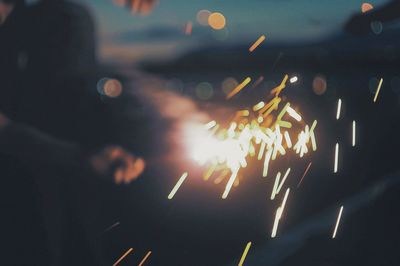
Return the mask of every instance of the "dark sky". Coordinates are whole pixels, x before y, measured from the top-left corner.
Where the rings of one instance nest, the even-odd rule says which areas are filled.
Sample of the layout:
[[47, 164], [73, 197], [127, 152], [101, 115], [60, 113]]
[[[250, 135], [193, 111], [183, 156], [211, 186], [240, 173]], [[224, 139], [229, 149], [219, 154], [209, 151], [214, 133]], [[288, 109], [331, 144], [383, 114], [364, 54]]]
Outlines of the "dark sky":
[[[257, 39], [261, 34], [266, 34], [268, 42], [297, 42], [322, 39], [341, 30], [343, 23], [353, 14], [361, 11], [363, 1], [355, 0], [189, 0], [162, 0], [151, 15], [145, 17], [141, 16], [132, 16], [128, 10], [115, 6], [111, 0], [84, 0], [83, 2], [89, 6], [98, 24], [97, 32], [100, 37], [100, 56], [104, 59], [124, 60], [128, 61], [151, 57], [163, 58], [177, 55], [181, 52], [198, 45], [199, 41], [209, 43], [216, 41], [228, 43], [249, 42]], [[217, 32], [208, 27], [200, 26], [196, 20], [196, 12], [203, 9], [223, 13], [227, 20], [227, 25], [225, 30]], [[187, 21], [192, 21], [194, 26], [193, 33], [189, 38], [184, 38], [183, 29]], [[377, 7], [387, 2], [387, 0], [372, 0], [368, 2]]]

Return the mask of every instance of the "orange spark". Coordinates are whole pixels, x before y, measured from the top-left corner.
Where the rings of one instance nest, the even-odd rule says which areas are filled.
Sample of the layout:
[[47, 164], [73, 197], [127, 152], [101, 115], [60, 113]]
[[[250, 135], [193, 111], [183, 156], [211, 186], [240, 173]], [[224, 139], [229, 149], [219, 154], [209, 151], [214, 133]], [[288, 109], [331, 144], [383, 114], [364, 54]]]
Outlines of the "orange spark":
[[257, 41], [253, 43], [251, 47], [249, 48], [249, 52], [253, 52], [266, 38], [266, 36], [265, 35], [261, 35], [257, 40]]
[[145, 256], [141, 261], [138, 266], [142, 266], [146, 260], [147, 260], [150, 255], [151, 255], [152, 251], [148, 251], [148, 252]]
[[231, 98], [243, 89], [251, 80], [251, 79], [252, 78], [248, 77], [234, 89], [227, 95], [226, 99], [230, 99]]
[[128, 249], [113, 265], [114, 266], [118, 265], [125, 257], [133, 251], [133, 248]]

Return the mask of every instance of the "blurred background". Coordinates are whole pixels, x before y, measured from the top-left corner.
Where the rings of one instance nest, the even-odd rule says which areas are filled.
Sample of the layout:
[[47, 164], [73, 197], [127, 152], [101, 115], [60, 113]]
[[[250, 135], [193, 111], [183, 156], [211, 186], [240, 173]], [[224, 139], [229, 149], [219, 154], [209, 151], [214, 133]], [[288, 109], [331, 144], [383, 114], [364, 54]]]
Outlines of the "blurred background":
[[[56, 251], [49, 247], [49, 225], [42, 222], [39, 214], [45, 206], [39, 201], [31, 206], [27, 203], [38, 194], [32, 181], [13, 185], [33, 189], [22, 196], [5, 186], [5, 201], [12, 194], [19, 203], [17, 219], [22, 219], [34, 229], [23, 231], [22, 238], [30, 235], [32, 250], [14, 239], [5, 265], [113, 265], [130, 247], [134, 250], [117, 265], [134, 265], [139, 263], [148, 251], [153, 251], [144, 265], [237, 265], [247, 242], [253, 242], [244, 265], [398, 265], [400, 240], [398, 207], [400, 178], [398, 161], [400, 104], [400, 1], [316, 0], [205, 0], [199, 1], [171, 0], [149, 1], [149, 6], [125, 0], [31, 1], [24, 2], [27, 8], [58, 2], [57, 8], [47, 7], [29, 17], [36, 28], [45, 29], [55, 21], [54, 31], [66, 37], [45, 45], [38, 40], [47, 38], [52, 30], [19, 34], [1, 47], [6, 52], [16, 41], [28, 55], [27, 59], [17, 50], [16, 69], [24, 74], [21, 85], [3, 73], [4, 92], [15, 86], [38, 88], [24, 96], [27, 116], [3, 110], [9, 116], [59, 137], [76, 140], [93, 149], [99, 143], [118, 144], [146, 159], [146, 169], [139, 179], [120, 187], [107, 180], [91, 180], [79, 189], [80, 183], [73, 180], [60, 186], [68, 188], [61, 202], [73, 195], [81, 195], [68, 204], [63, 225], [53, 230], [63, 233], [53, 241], [60, 243]], [[206, 123], [214, 119], [221, 123], [229, 120], [236, 111], [251, 106], [266, 98], [272, 89], [280, 84], [285, 74], [298, 80], [288, 84], [283, 93], [308, 124], [318, 120], [316, 131], [318, 150], [300, 159], [293, 154], [273, 162], [268, 179], [262, 179], [262, 166], [255, 161], [241, 173], [239, 186], [232, 189], [228, 199], [220, 200], [225, 185], [201, 180], [205, 169], [190, 158], [190, 136], [183, 132], [186, 125], [193, 123]], [[277, 238], [270, 237], [278, 201], [269, 201], [275, 174], [288, 168], [293, 169], [286, 185], [292, 189], [286, 212], [280, 224]], [[228, 102], [225, 96], [248, 76], [253, 82]], [[172, 201], [166, 198], [184, 170], [190, 173]], [[333, 175], [334, 143], [340, 143], [339, 172]], [[344, 210], [337, 238], [331, 237], [338, 211], [343, 204]], [[351, 124], [357, 120], [357, 146], [351, 147]], [[263, 34], [267, 38], [251, 54], [248, 49]], [[341, 119], [335, 119], [338, 98], [343, 101]], [[377, 103], [372, 101], [381, 78], [383, 82]], [[32, 259], [31, 263], [16, 259], [21, 253]], [[300, 187], [299, 181], [310, 162], [311, 166]], [[87, 209], [96, 212], [85, 221]], [[47, 100], [51, 109], [38, 107]], [[15, 230], [20, 231], [27, 224], [17, 224]], [[53, 218], [59, 214], [51, 213], [46, 216]], [[216, 12], [219, 18], [209, 19]], [[75, 172], [66, 175], [80, 175]]]

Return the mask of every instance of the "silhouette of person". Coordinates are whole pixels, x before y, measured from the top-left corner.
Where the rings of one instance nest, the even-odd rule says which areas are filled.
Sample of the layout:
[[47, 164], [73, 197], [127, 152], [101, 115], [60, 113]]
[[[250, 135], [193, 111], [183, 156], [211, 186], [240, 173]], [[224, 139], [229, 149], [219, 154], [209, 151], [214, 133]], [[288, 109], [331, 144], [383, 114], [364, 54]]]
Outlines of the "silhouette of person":
[[[10, 218], [3, 222], [2, 228], [7, 228], [7, 232], [4, 236], [7, 257], [3, 260], [6, 264], [21, 265], [89, 265], [101, 263], [94, 247], [82, 248], [86, 245], [94, 245], [88, 239], [87, 232], [74, 241], [70, 240], [72, 229], [65, 229], [71, 221], [80, 220], [77, 225], [87, 229], [94, 216], [89, 212], [96, 202], [95, 192], [91, 187], [95, 181], [85, 176], [113, 176], [116, 183], [127, 183], [136, 178], [143, 170], [145, 165], [143, 160], [126, 151], [116, 139], [115, 125], [108, 123], [112, 118], [107, 107], [87, 89], [90, 80], [86, 77], [95, 66], [95, 47], [94, 26], [90, 15], [82, 6], [65, 1], [53, 1], [43, 0], [32, 6], [27, 7], [23, 1], [0, 0], [0, 79], [2, 83], [0, 87], [0, 142], [1, 170], [3, 178], [4, 216]], [[44, 228], [38, 215], [42, 210], [44, 215]], [[48, 250], [41, 245], [45, 234]], [[37, 189], [42, 196], [38, 200]]]

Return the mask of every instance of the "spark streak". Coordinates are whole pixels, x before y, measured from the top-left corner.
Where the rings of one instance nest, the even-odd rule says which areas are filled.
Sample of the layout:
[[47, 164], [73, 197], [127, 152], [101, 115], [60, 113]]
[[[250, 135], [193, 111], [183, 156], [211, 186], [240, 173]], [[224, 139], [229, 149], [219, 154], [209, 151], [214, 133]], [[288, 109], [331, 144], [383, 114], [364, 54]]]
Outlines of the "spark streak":
[[332, 237], [333, 240], [336, 236], [337, 230], [341, 219], [343, 208], [343, 206], [341, 206], [337, 219], [336, 223]]
[[145, 256], [141, 261], [138, 266], [142, 266], [151, 254], [152, 252], [153, 251], [148, 251], [148, 252]]
[[257, 41], [253, 43], [253, 45], [249, 48], [249, 52], [253, 52], [266, 38], [266, 36], [265, 35], [261, 35], [257, 40]]
[[224, 192], [222, 196], [222, 199], [226, 199], [235, 180], [237, 176], [238, 170], [237, 170], [233, 172], [232, 173], [232, 174], [227, 184]]
[[336, 120], [339, 120], [341, 111], [341, 110], [342, 101], [339, 97], [337, 107]]
[[292, 169], [288, 168], [280, 184], [277, 189], [276, 194], [278, 194], [282, 188], [291, 170]]
[[251, 80], [251, 79], [252, 78], [248, 77], [234, 89], [227, 95], [226, 99], [230, 99], [231, 98], [242, 90]]
[[352, 146], [354, 147], [356, 144], [356, 122], [357, 121], [353, 120], [352, 125]]
[[379, 82], [378, 87], [377, 89], [374, 97], [373, 102], [376, 102], [377, 98], [381, 88], [383, 82], [383, 78], [381, 78]]
[[288, 114], [292, 117], [299, 122], [302, 120], [301, 116], [292, 108], [289, 106], [288, 105], [287, 110]]
[[307, 167], [304, 173], [303, 174], [303, 175], [299, 182], [297, 186], [298, 189], [301, 184], [305, 176], [308, 172], [308, 171], [312, 164], [312, 162], [310, 162]]
[[186, 171], [180, 178], [168, 196], [168, 199], [172, 199], [177, 191], [180, 187], [188, 175], [188, 174]]
[[238, 266], [242, 266], [244, 262], [248, 252], [251, 246], [252, 242], [248, 242], [243, 253], [238, 265]]
[[273, 228], [271, 235], [271, 238], [275, 238], [276, 236], [277, 231], [280, 219], [281, 219], [286, 203], [288, 197], [289, 191], [290, 193], [290, 189], [289, 187], [286, 191], [283, 201], [280, 207], [277, 209], [275, 218]]
[[339, 149], [339, 145], [340, 144], [336, 143], [335, 148], [335, 153], [334, 168], [334, 173], [337, 173], [338, 169], [338, 157]]
[[118, 265], [123, 259], [133, 251], [133, 248], [128, 249], [113, 265], [114, 266]]

